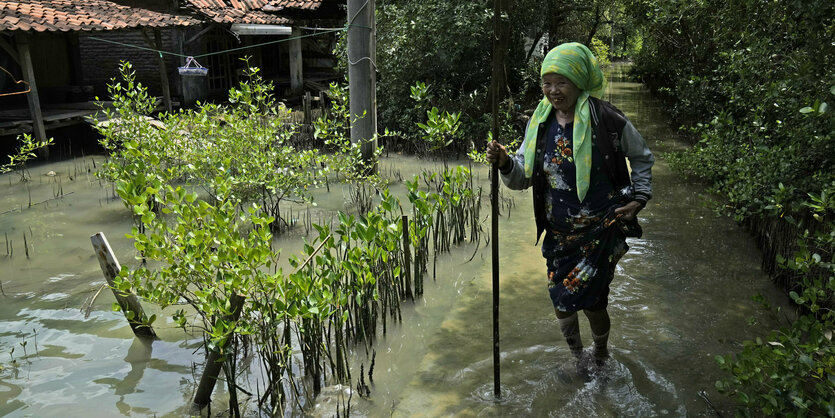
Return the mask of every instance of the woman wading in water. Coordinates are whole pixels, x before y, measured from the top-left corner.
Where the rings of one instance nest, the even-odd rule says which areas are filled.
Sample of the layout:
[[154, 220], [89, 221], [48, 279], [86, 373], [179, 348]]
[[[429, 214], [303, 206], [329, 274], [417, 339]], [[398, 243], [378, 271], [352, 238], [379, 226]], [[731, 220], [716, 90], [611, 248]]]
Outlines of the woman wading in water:
[[[591, 353], [596, 367], [602, 367], [609, 355], [607, 344], [611, 324], [607, 310], [609, 289], [617, 262], [628, 249], [625, 238], [642, 234], [635, 217], [651, 197], [651, 170], [654, 159], [643, 138], [620, 110], [599, 98], [604, 89], [604, 78], [596, 59], [587, 47], [577, 42], [557, 46], [546, 55], [540, 71], [544, 97], [536, 109], [527, 127], [524, 140], [515, 156], [509, 156], [505, 148], [495, 141], [487, 145], [487, 160], [497, 164], [506, 187], [519, 190], [533, 187], [534, 212], [537, 228], [537, 242], [544, 232], [542, 252], [547, 264], [548, 287], [561, 331], [576, 360], [578, 371], [586, 369], [577, 311], [582, 310], [588, 318], [594, 343]], [[631, 167], [631, 176], [626, 164], [627, 158]]]

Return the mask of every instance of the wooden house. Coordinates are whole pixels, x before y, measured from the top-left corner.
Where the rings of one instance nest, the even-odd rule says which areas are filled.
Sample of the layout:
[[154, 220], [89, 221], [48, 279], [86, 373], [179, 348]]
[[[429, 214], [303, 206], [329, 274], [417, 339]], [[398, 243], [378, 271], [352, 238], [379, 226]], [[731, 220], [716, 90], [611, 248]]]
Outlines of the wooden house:
[[[46, 138], [46, 130], [82, 122], [96, 110], [95, 97], [107, 98], [106, 86], [117, 76], [120, 61], [130, 61], [139, 79], [153, 95], [160, 96], [160, 109], [190, 104], [197, 100], [220, 98], [239, 80], [244, 64], [239, 58], [249, 56], [251, 65], [262, 67], [262, 75], [276, 83], [278, 95], [301, 95], [306, 85], [321, 88], [334, 78], [334, 60], [330, 53], [336, 38], [336, 31], [323, 29], [344, 26], [344, 9], [338, 1], [326, 0], [299, 1], [295, 0], [26, 0], [12, 1], [0, 0], [0, 66], [8, 72], [0, 71], [0, 138], [32, 131], [37, 138]], [[180, 76], [176, 67], [186, 65], [186, 56], [193, 56], [210, 71], [206, 77]]]

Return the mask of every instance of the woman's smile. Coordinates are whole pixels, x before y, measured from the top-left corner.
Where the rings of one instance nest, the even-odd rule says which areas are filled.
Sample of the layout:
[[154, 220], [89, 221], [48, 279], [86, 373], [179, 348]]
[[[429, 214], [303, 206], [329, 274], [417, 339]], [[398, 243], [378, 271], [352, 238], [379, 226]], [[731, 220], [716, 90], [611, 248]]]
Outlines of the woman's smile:
[[542, 76], [542, 89], [543, 93], [548, 99], [551, 104], [556, 110], [569, 115], [573, 114], [576, 102], [581, 92], [579, 88], [565, 76], [553, 73], [549, 73]]

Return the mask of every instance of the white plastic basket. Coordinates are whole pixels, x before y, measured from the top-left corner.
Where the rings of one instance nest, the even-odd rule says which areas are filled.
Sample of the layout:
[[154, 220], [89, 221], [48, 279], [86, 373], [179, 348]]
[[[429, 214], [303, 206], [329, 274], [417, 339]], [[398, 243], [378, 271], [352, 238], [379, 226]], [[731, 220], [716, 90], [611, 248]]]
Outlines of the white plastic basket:
[[187, 76], [206, 76], [208, 72], [208, 68], [201, 66], [193, 57], [189, 56], [185, 66], [178, 67], [178, 71], [180, 75]]

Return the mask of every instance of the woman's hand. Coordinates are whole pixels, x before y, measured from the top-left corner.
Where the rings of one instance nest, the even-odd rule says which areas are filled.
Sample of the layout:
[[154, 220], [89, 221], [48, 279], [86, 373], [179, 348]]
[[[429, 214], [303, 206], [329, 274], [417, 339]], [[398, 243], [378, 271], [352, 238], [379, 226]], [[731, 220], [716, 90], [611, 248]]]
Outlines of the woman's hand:
[[486, 156], [487, 161], [491, 163], [498, 163], [498, 168], [501, 170], [506, 169], [509, 162], [509, 156], [505, 147], [497, 142], [498, 141], [493, 140], [492, 142], [488, 143], [487, 147]]
[[621, 207], [615, 209], [615, 215], [621, 217], [619, 218], [626, 221], [630, 221], [636, 218], [638, 212], [642, 209], [642, 204], [634, 200]]

